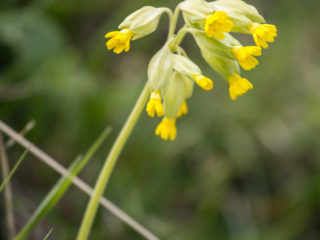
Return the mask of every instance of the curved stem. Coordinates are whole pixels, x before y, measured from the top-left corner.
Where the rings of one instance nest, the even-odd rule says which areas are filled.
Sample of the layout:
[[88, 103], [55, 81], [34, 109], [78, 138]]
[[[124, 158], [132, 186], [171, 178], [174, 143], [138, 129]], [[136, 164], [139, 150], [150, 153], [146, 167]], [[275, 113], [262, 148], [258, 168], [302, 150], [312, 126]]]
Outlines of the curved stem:
[[179, 46], [176, 48], [176, 50], [179, 55], [184, 55], [182, 56], [188, 57], [187, 54], [184, 49]]
[[185, 36], [189, 31], [189, 28], [185, 26], [184, 27], [180, 29], [177, 35], [174, 39], [170, 44], [171, 51], [175, 52], [177, 47], [179, 46]]
[[168, 38], [169, 39], [174, 35], [177, 23], [177, 22], [179, 15], [180, 10], [179, 5], [175, 8], [175, 9], [173, 14], [170, 20], [170, 24]]
[[99, 200], [103, 193], [105, 189], [113, 169], [121, 152], [121, 151], [133, 129], [148, 99], [150, 92], [148, 85], [146, 84], [139, 97], [126, 122], [116, 140], [113, 145], [111, 150], [99, 175], [97, 182], [96, 182], [93, 194], [89, 202], [78, 233], [77, 240], [87, 240], [99, 205]]
[[[169, 30], [171, 27], [172, 20], [173, 18], [173, 14], [171, 10], [172, 9], [167, 8], [163, 8], [164, 12], [166, 12], [168, 14], [169, 20]], [[168, 38], [169, 40], [170, 36], [168, 33]]]

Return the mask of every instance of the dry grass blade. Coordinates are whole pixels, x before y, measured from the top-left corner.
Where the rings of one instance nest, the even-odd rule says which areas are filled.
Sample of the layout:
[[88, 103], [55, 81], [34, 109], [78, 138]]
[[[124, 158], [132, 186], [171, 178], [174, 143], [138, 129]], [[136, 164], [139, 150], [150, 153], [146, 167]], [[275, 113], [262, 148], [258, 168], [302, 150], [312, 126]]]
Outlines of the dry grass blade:
[[[13, 205], [13, 201], [11, 185], [9, 181], [7, 181], [5, 185], [4, 192], [4, 200], [6, 216], [8, 238], [12, 240], [15, 234], [15, 223]], [[9, 167], [7, 155], [5, 146], [4, 145], [2, 132], [0, 132], [0, 160], [2, 168], [2, 173], [4, 180], [8, 178], [9, 174]]]

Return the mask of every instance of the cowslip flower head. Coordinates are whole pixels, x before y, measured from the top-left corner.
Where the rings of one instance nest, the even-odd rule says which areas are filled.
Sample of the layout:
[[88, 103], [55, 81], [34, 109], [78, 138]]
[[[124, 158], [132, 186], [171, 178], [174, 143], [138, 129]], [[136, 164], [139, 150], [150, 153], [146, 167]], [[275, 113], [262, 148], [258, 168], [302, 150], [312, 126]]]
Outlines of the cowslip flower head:
[[160, 91], [154, 92], [154, 90], [151, 94], [149, 102], [147, 104], [146, 110], [149, 116], [153, 118], [155, 116], [155, 112], [156, 113], [158, 117], [162, 117], [164, 113], [164, 109], [162, 104], [161, 101]]
[[248, 46], [244, 47], [236, 46], [232, 51], [233, 54], [238, 61], [241, 67], [245, 70], [250, 70], [256, 67], [259, 63], [257, 59], [253, 56], [260, 56], [261, 54], [261, 48], [256, 46]]
[[274, 38], [277, 37], [277, 29], [275, 25], [269, 24], [264, 24], [254, 23], [249, 26], [249, 30], [253, 36], [255, 42], [258, 47], [268, 48], [268, 42], [272, 43], [273, 41], [274, 43]]
[[[176, 120], [182, 116], [188, 113], [188, 106], [186, 102], [192, 95], [195, 83], [205, 91], [213, 89], [214, 85], [212, 80], [204, 75], [200, 68], [187, 56], [187, 52], [180, 46], [186, 34], [191, 34], [200, 50], [203, 58], [209, 66], [225, 79], [229, 84], [229, 94], [233, 101], [254, 87], [247, 79], [240, 76], [240, 66], [245, 70], [250, 70], [256, 67], [259, 63], [256, 57], [261, 56], [261, 48], [267, 48], [277, 35], [277, 30], [274, 25], [266, 24], [264, 19], [254, 6], [248, 4], [241, 0], [217, 0], [208, 2], [204, 0], [183, 0], [177, 7], [174, 12], [167, 8], [144, 7], [129, 15], [119, 26], [121, 30], [108, 33], [105, 38], [112, 38], [105, 44], [116, 53], [130, 50], [130, 41], [146, 36], [156, 30], [162, 13], [168, 13], [170, 24], [167, 40], [164, 45], [150, 60], [148, 68], [148, 88], [151, 93], [146, 108], [147, 115], [152, 116], [164, 117], [155, 130], [155, 134], [166, 140], [175, 140], [177, 133]], [[230, 32], [237, 32], [252, 35], [257, 46], [243, 46]], [[176, 29], [180, 11], [180, 9], [186, 24], [177, 32]]]
[[120, 31], [114, 31], [110, 32], [105, 35], [105, 38], [111, 38], [111, 39], [107, 41], [106, 45], [108, 49], [109, 50], [113, 49], [113, 52], [117, 54], [119, 54], [124, 51], [127, 52], [130, 50], [130, 41], [133, 35], [133, 32], [129, 29], [124, 29]]
[[155, 133], [156, 135], [161, 137], [163, 140], [167, 140], [170, 139], [171, 141], [175, 140], [177, 133], [177, 129], [175, 124], [176, 120], [175, 118], [169, 119], [171, 118], [164, 117], [157, 127], [155, 131]]
[[245, 78], [241, 78], [236, 72], [235, 74], [231, 76], [228, 78], [229, 86], [229, 91], [230, 97], [232, 100], [236, 100], [236, 98], [246, 93], [248, 90], [253, 89], [253, 85], [246, 79]]
[[205, 31], [208, 37], [212, 37], [213, 36], [218, 39], [223, 40], [225, 37], [224, 32], [230, 32], [234, 25], [229, 19], [229, 17], [225, 12], [221, 11], [218, 11], [210, 15], [205, 18]]
[[187, 114], [188, 112], [188, 106], [186, 102], [187, 101], [184, 101], [181, 106], [177, 115], [178, 118], [182, 117], [182, 116]]
[[214, 85], [212, 80], [209, 78], [202, 75], [194, 75], [194, 79], [198, 86], [200, 86], [203, 90], [208, 91], [212, 89]]

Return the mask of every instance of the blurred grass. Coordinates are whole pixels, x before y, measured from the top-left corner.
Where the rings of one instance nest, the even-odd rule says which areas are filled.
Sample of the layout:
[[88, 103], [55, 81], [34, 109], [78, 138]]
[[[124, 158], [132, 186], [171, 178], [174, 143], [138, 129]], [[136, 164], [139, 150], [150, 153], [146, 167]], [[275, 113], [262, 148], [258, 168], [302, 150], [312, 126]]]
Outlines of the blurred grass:
[[[189, 114], [178, 122], [178, 137], [174, 143], [164, 142], [153, 134], [158, 121], [143, 115], [127, 144], [110, 182], [107, 196], [141, 222], [165, 239], [183, 240], [204, 239], [302, 239], [311, 240], [320, 238], [319, 213], [319, 174], [320, 94], [319, 67], [320, 59], [319, 0], [302, 1], [298, 0], [267, 1], [253, 0], [247, 2], [255, 5], [268, 21], [277, 25], [279, 32], [276, 42], [264, 51], [257, 69], [242, 74], [253, 82], [255, 89], [234, 102], [229, 99], [226, 82], [215, 73], [201, 60], [199, 51], [191, 38], [187, 37], [183, 44], [189, 56], [199, 63], [206, 74], [215, 80], [215, 90], [209, 93], [196, 89], [189, 103]], [[54, 1], [6, 0], [0, 3], [0, 117], [18, 130], [32, 118], [37, 121], [37, 128], [30, 134], [30, 138], [48, 152], [60, 159], [70, 159], [84, 149], [106, 123], [113, 125], [115, 130], [108, 142], [109, 147], [126, 118], [145, 81], [148, 61], [165, 40], [168, 20], [163, 17], [158, 31], [146, 38], [133, 42], [130, 53], [117, 56], [105, 49], [104, 33], [116, 28], [125, 16], [144, 5], [165, 6], [173, 7], [180, 1], [164, 0], [81, 1], [61, 0]], [[56, 178], [52, 171], [30, 158], [13, 180], [16, 211], [19, 227], [27, 220]], [[86, 201], [79, 192], [70, 190], [58, 206], [34, 232], [33, 239], [41, 239], [53, 226], [55, 238], [72, 239], [77, 231]], [[109, 214], [100, 212], [93, 230], [92, 239], [140, 239], [140, 236]], [[102, 164], [103, 154], [98, 154], [83, 172], [82, 177], [93, 184]], [[8, 153], [14, 157], [20, 153], [16, 146]], [[245, 44], [251, 43], [251, 39], [241, 36], [241, 41]]]
[[15, 164], [11, 170], [10, 168], [10, 171], [7, 177], [4, 179], [3, 180], [0, 186], [0, 194], [4, 188], [8, 182], [9, 182], [13, 175], [24, 159], [26, 155], [28, 152], [26, 149], [24, 152]]
[[111, 131], [111, 127], [107, 127], [92, 145], [83, 157], [79, 156], [73, 161], [68, 170], [69, 171], [67, 176], [62, 176], [56, 184], [52, 188], [50, 191], [42, 201], [29, 220], [25, 223], [24, 227], [20, 230], [18, 234], [15, 238], [15, 240], [22, 239], [27, 239], [27, 238], [36, 226], [44, 217], [59, 201], [61, 199], [72, 183], [74, 177], [78, 175], [79, 173], [85, 166], [109, 135]]

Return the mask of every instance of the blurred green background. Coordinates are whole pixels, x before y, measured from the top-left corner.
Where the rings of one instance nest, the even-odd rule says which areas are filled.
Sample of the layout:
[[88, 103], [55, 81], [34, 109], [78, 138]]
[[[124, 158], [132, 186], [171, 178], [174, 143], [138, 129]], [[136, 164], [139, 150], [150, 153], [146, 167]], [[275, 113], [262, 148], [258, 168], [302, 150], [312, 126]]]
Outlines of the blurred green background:
[[[296, 239], [313, 240], [320, 239], [320, 77], [320, 0], [247, 0], [256, 7], [267, 21], [278, 26], [278, 38], [263, 54], [256, 69], [242, 74], [254, 84], [254, 90], [234, 101], [229, 99], [227, 83], [205, 64], [192, 38], [188, 35], [183, 44], [190, 57], [202, 67], [204, 73], [214, 79], [215, 89], [209, 93], [195, 87], [194, 95], [189, 101], [189, 114], [178, 120], [178, 138], [173, 142], [166, 142], [154, 135], [154, 129], [160, 120], [148, 118], [146, 112], [142, 115], [119, 160], [107, 189], [105, 196], [163, 239], [182, 240], [214, 239], [247, 240], [283, 240]], [[110, 147], [131, 109], [145, 82], [148, 62], [152, 56], [162, 45], [166, 39], [168, 24], [168, 17], [162, 17], [158, 31], [145, 38], [132, 42], [130, 53], [118, 55], [106, 50], [104, 34], [112, 30], [130, 13], [145, 5], [176, 7], [178, 0], [92, 0], [0, 0], [0, 119], [19, 131], [31, 119], [36, 120], [37, 126], [28, 134], [28, 138], [67, 167], [77, 154], [85, 151], [107, 124], [113, 127], [112, 135], [95, 156], [80, 175], [84, 180], [93, 185]], [[29, 154], [12, 179], [15, 212], [17, 228], [21, 228], [56, 181], [60, 175]], [[73, 186], [53, 211], [37, 227], [29, 239], [42, 239], [50, 229], [54, 229], [50, 239], [74, 239], [89, 197]], [[90, 239], [143, 239], [139, 235], [105, 210], [100, 209]], [[19, 145], [8, 151], [11, 167], [23, 151]], [[252, 44], [251, 37], [238, 35], [243, 44]], [[4, 215], [1, 209], [0, 219], [4, 224]], [[1, 232], [4, 239], [3, 223]]]

